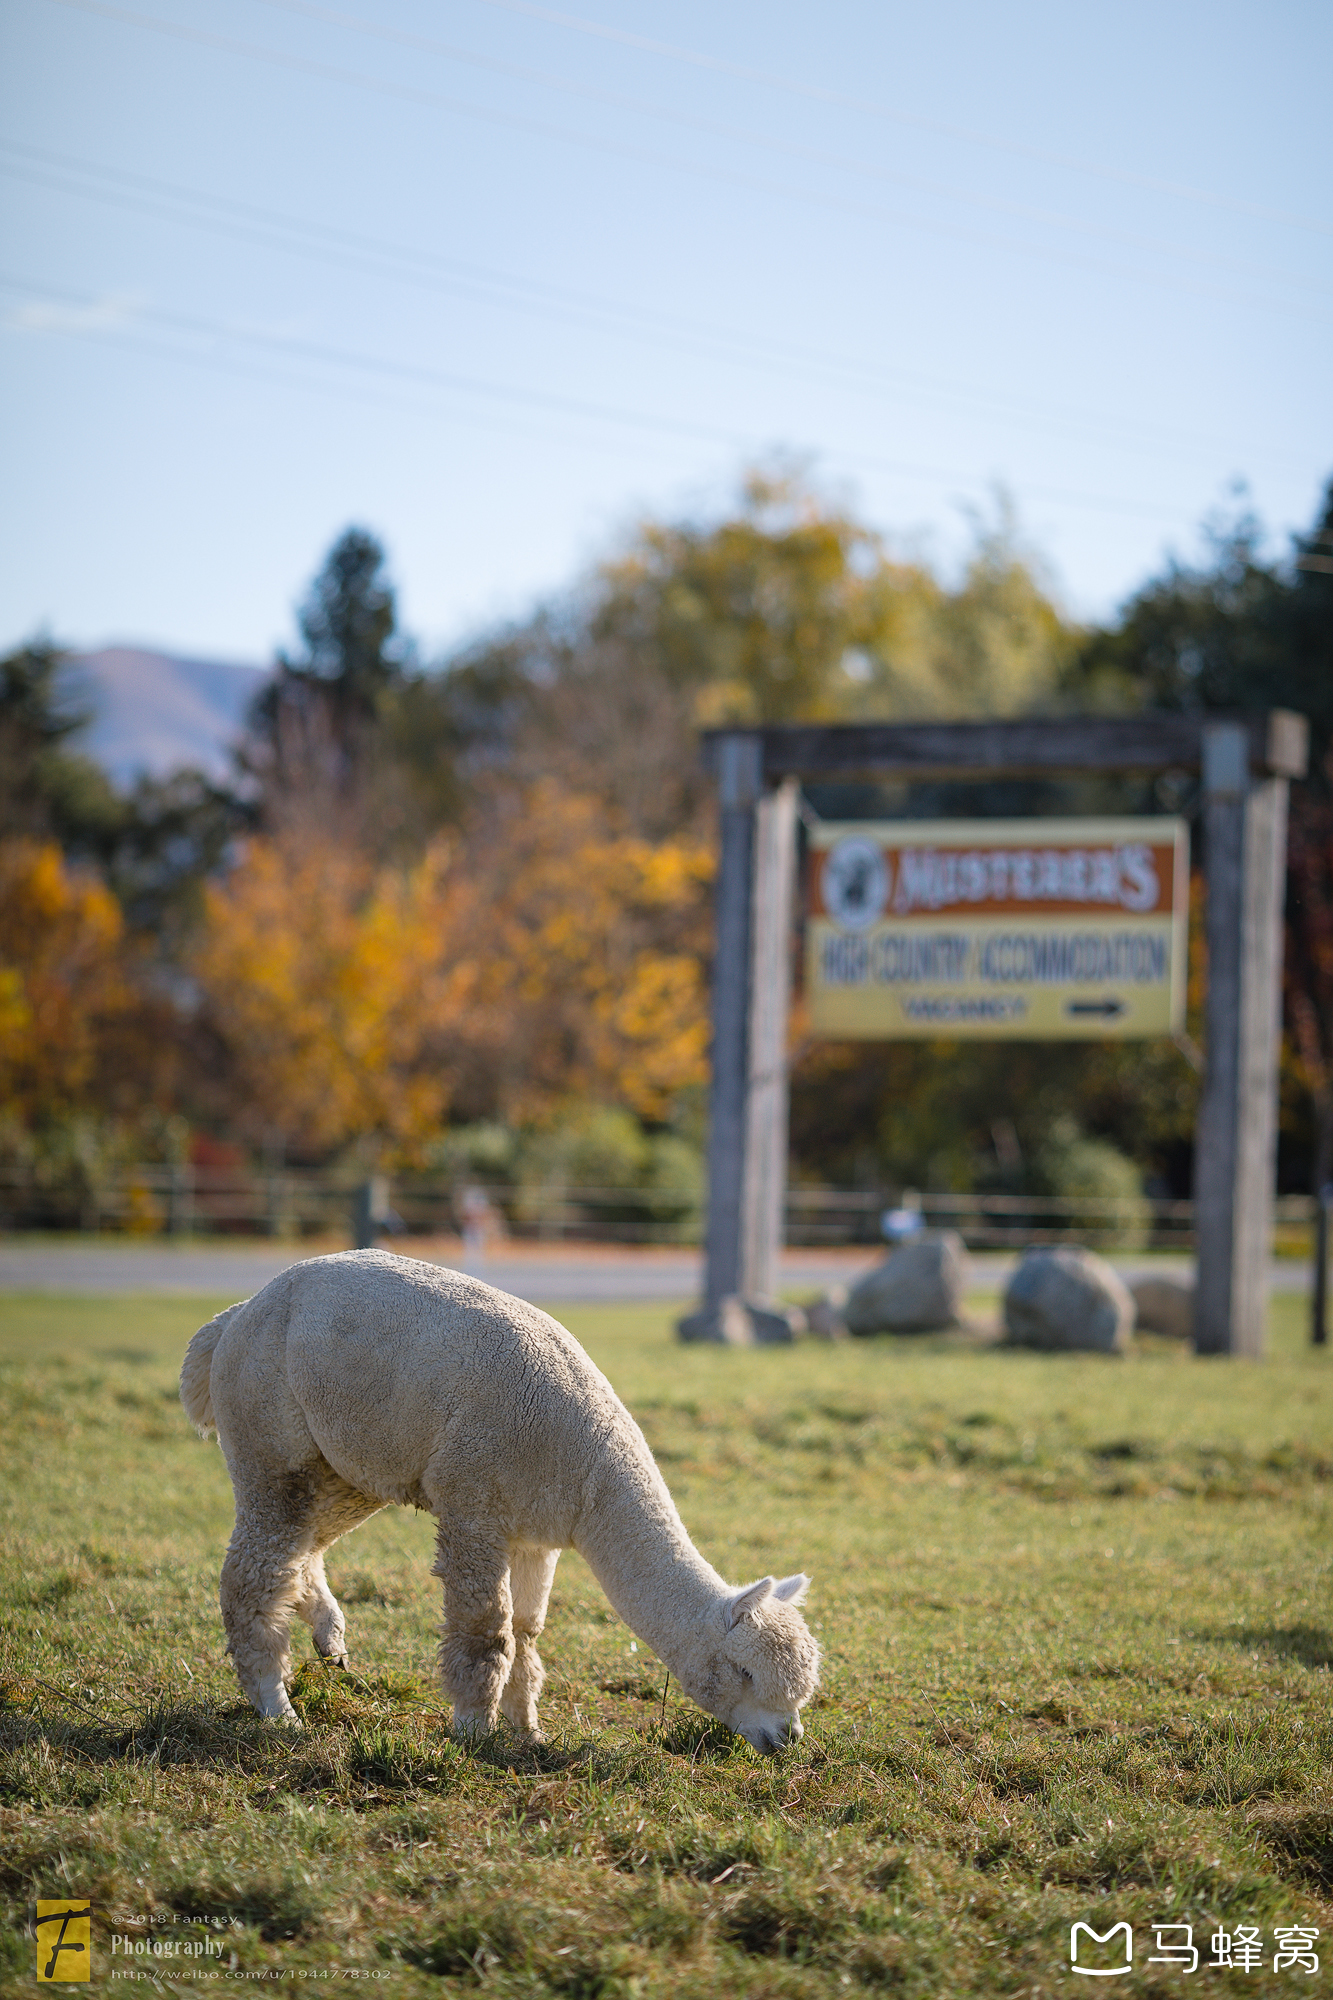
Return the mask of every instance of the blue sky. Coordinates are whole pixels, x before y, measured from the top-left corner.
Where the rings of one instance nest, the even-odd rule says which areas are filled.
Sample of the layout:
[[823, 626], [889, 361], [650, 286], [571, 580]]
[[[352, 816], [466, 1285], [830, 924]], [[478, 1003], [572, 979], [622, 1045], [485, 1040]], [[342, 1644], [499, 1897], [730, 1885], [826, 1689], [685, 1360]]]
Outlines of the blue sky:
[[292, 607], [336, 532], [356, 520], [386, 541], [406, 623], [433, 653], [567, 583], [648, 514], [720, 508], [747, 460], [795, 452], [897, 545], [950, 568], [1001, 482], [1072, 611], [1102, 616], [1173, 549], [1196, 552], [1199, 523], [1241, 477], [1277, 539], [1309, 522], [1333, 462], [1333, 233], [1326, 196], [1333, 179], [1333, 11], [1315, 4], [931, 5], [569, 1], [571, 11], [515, 0], [125, 0], [4, 0], [0, 10], [0, 366], [5, 470], [0, 645], [42, 628], [78, 646], [125, 640], [256, 662], [292, 636]]

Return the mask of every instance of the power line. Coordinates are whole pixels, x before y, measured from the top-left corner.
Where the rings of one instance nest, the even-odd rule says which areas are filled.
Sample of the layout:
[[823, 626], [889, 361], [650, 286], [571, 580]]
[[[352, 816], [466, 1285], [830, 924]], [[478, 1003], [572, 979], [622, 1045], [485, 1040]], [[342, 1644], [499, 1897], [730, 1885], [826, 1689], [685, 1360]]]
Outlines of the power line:
[[[605, 327], [630, 338], [648, 338], [677, 351], [702, 351], [734, 362], [756, 359], [770, 367], [792, 367], [825, 384], [885, 396], [894, 387], [933, 397], [949, 408], [969, 404], [1058, 425], [1064, 437], [1072, 421], [1096, 432], [1107, 427], [1089, 412], [986, 392], [844, 357], [828, 356], [796, 344], [738, 334], [504, 274], [221, 197], [200, 193], [156, 178], [76, 160], [42, 149], [0, 141], [0, 149], [36, 163], [30, 166], [0, 164], [0, 170], [76, 196], [113, 202], [130, 210], [192, 227], [202, 226], [263, 247], [304, 254], [346, 268], [394, 277], [510, 310]], [[1114, 427], [1118, 442], [1127, 428], [1153, 442], [1219, 449], [1219, 440], [1118, 420]], [[109, 186], [81, 187], [60, 174], [124, 183], [124, 190]], [[1222, 447], [1254, 455], [1254, 447]]]
[[[722, 427], [668, 418], [615, 405], [488, 381], [481, 378], [338, 348], [323, 343], [229, 326], [194, 315], [153, 308], [136, 308], [140, 319], [192, 338], [224, 339], [309, 363], [406, 382], [418, 387], [454, 392], [541, 412], [717, 445], [751, 454], [756, 448], [754, 437]], [[1179, 512], [1116, 497], [1077, 493], [1066, 489], [1034, 485], [1025, 490], [1034, 498], [1146, 519], [1182, 521]], [[975, 475], [958, 469], [924, 465], [834, 446], [829, 453], [849, 464], [919, 480], [975, 483]], [[17, 293], [45, 293], [47, 298], [84, 311], [97, 309], [98, 301], [85, 294], [0, 274], [0, 288]], [[93, 326], [60, 329], [96, 338], [106, 329]]]
[[1168, 274], [1150, 273], [1067, 250], [1057, 250], [954, 223], [932, 222], [870, 203], [796, 186], [786, 186], [732, 170], [703, 166], [600, 139], [538, 120], [475, 106], [419, 87], [376, 78], [323, 61], [283, 53], [110, 4], [110, 0], [50, 0], [56, 4], [183, 41], [354, 88], [516, 130], [571, 146], [738, 187], [765, 197], [773, 196], [969, 243], [990, 250], [1005, 249], [1042, 261], [1068, 265], [1159, 289], [1163, 286], [1235, 306], [1272, 311], [1322, 324], [1322, 319], [1286, 302], [1232, 292]]
[[482, 0], [482, 4], [717, 74], [729, 76], [832, 107], [854, 110], [881, 121], [897, 124], [1093, 177], [1327, 235], [1333, 231], [1326, 221], [1033, 146], [894, 108], [852, 95], [635, 34], [537, 4], [532, 0]]
[[[350, 402], [370, 408], [397, 411], [418, 418], [431, 417], [484, 430], [488, 436], [500, 432], [526, 438], [559, 436], [564, 449], [570, 448], [569, 432], [556, 433], [548, 422], [522, 421], [495, 411], [484, 413], [456, 407], [446, 412], [433, 404], [358, 382], [333, 383], [234, 356], [188, 349], [141, 337], [110, 323], [102, 325], [66, 326], [54, 329], [69, 338], [95, 340], [99, 346], [206, 370], [244, 381], [256, 381], [286, 389], [325, 397], [336, 396], [339, 405]], [[581, 429], [572, 442], [579, 451], [624, 459], [624, 443], [590, 436]], [[669, 441], [661, 439], [635, 443], [637, 455]]]
[[689, 115], [636, 97], [591, 86], [551, 72], [481, 54], [454, 43], [399, 29], [309, 0], [259, 0], [273, 10], [351, 32], [417, 53], [431, 54], [640, 116], [645, 115], [693, 132], [833, 168], [854, 177], [877, 180], [1015, 217], [1156, 252], [1171, 257], [1260, 277], [1322, 296], [1321, 289], [1300, 276], [1254, 267], [1236, 259], [1115, 227], [1092, 223], [1085, 218], [939, 182], [777, 137], [771, 131], [737, 126]]

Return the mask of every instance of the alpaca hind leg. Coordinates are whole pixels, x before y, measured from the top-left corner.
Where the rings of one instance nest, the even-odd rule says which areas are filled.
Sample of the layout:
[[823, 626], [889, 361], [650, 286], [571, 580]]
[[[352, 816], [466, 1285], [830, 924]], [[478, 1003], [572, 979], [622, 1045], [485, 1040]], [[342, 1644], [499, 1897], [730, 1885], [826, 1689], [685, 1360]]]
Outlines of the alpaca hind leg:
[[[348, 1487], [320, 1457], [293, 1468], [251, 1461], [243, 1465], [232, 1454], [229, 1459], [236, 1498], [236, 1524], [221, 1575], [221, 1606], [232, 1659], [244, 1691], [263, 1717], [298, 1723], [287, 1694], [292, 1677], [289, 1637], [292, 1614], [311, 1604], [310, 1561], [340, 1530], [331, 1524], [341, 1520], [345, 1527], [374, 1509], [374, 1504]], [[325, 1583], [326, 1606], [315, 1596], [314, 1615], [342, 1617]]]
[[348, 1666], [345, 1636], [345, 1620], [341, 1607], [327, 1584], [322, 1551], [306, 1558], [301, 1574], [299, 1594], [294, 1607], [298, 1616], [311, 1627], [316, 1651], [322, 1657], [343, 1668]]
[[439, 1653], [440, 1678], [453, 1704], [454, 1729], [463, 1734], [485, 1734], [496, 1727], [500, 1701], [515, 1654], [508, 1555], [504, 1547], [474, 1531], [460, 1530], [441, 1521], [434, 1572], [444, 1583], [445, 1626]]
[[322, 1494], [311, 1527], [315, 1547], [303, 1565], [299, 1593], [294, 1607], [298, 1616], [311, 1627], [316, 1652], [344, 1669], [348, 1665], [343, 1611], [328, 1584], [324, 1564], [324, 1551], [338, 1538], [382, 1507], [341, 1480]]
[[559, 1550], [523, 1548], [515, 1552], [511, 1561], [512, 1620], [515, 1646], [514, 1659], [501, 1701], [502, 1712], [517, 1732], [533, 1740], [542, 1740], [536, 1707], [545, 1681], [545, 1671], [535, 1643], [542, 1633]]
[[304, 1567], [307, 1556], [306, 1536], [301, 1523], [253, 1517], [238, 1506], [237, 1521], [221, 1574], [221, 1607], [230, 1652], [242, 1688], [263, 1717], [298, 1724], [286, 1691], [292, 1668], [288, 1643], [291, 1616], [303, 1588]]

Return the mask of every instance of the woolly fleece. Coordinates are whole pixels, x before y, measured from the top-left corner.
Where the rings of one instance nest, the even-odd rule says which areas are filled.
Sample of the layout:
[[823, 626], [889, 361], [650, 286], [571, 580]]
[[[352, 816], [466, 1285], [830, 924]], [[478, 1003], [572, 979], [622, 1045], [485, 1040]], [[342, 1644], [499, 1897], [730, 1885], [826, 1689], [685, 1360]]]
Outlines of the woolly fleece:
[[573, 1337], [550, 1316], [465, 1274], [370, 1249], [302, 1262], [198, 1331], [181, 1367], [181, 1401], [199, 1430], [216, 1429], [234, 1487], [237, 1520], [221, 1576], [221, 1605], [232, 1657], [244, 1690], [262, 1715], [294, 1724], [288, 1635], [293, 1612], [310, 1624], [318, 1652], [345, 1665], [345, 1619], [324, 1578], [323, 1550], [389, 1502], [430, 1510], [438, 1525], [435, 1573], [443, 1580], [445, 1619], [439, 1666], [460, 1733], [490, 1731], [501, 1713], [522, 1735], [538, 1736], [537, 1702], [545, 1676], [537, 1650], [559, 1550], [572, 1546], [585, 1557], [619, 1615], [659, 1656], [693, 1700], [767, 1753], [802, 1735], [799, 1711], [817, 1688], [819, 1650], [797, 1608], [809, 1582], [803, 1575], [730, 1587], [694, 1548], [638, 1425]]

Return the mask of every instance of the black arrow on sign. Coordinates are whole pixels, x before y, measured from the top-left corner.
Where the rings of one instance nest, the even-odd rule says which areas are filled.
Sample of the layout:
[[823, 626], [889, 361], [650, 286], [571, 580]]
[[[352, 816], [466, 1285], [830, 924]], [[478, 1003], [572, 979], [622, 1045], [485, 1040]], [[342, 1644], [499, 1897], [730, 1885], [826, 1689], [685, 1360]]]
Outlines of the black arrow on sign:
[[1069, 1002], [1066, 1006], [1066, 1012], [1071, 1015], [1084, 1016], [1098, 1016], [1106, 1018], [1113, 1018], [1127, 1011], [1125, 1003], [1114, 999], [1099, 1001]]

